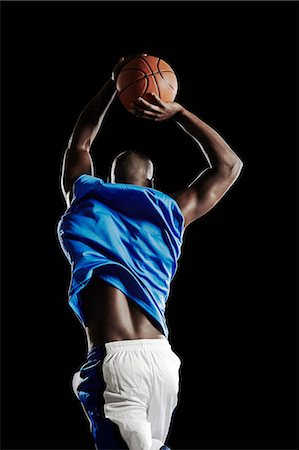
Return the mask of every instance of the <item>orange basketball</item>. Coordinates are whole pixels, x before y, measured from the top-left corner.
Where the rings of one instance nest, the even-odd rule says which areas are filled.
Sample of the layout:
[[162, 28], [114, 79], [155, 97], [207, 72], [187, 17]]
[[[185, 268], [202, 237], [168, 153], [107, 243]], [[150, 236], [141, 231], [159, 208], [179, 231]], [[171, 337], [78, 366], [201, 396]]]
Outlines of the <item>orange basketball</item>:
[[136, 55], [131, 58], [123, 67], [118, 76], [116, 86], [120, 101], [128, 111], [130, 108], [130, 104], [138, 99], [138, 97], [142, 97], [147, 100], [147, 95], [151, 93], [156, 93], [163, 101], [168, 102], [174, 101], [177, 93], [178, 85], [176, 74], [170, 65], [162, 59], [158, 57], [149, 55]]

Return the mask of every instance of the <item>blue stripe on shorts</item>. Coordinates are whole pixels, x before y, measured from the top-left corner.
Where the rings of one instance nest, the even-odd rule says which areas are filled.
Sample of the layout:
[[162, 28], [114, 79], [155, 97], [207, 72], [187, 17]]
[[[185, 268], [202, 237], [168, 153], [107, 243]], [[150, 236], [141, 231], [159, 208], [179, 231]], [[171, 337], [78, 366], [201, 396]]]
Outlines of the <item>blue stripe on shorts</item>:
[[102, 346], [94, 347], [88, 354], [85, 362], [79, 370], [80, 377], [83, 379], [80, 383], [77, 389], [77, 394], [88, 416], [91, 423], [91, 431], [95, 443], [96, 449], [101, 450], [106, 449], [125, 450], [129, 448], [121, 436], [118, 426], [104, 416], [104, 399], [103, 395], [106, 385], [103, 378], [102, 369], [102, 364], [106, 353], [105, 346]]

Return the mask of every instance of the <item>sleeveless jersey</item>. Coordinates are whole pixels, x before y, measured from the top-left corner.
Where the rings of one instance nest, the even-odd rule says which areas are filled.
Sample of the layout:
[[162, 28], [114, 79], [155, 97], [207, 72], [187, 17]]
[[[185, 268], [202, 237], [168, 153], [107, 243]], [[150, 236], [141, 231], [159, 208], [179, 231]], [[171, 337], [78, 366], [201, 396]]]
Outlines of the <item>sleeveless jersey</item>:
[[81, 175], [74, 183], [74, 193], [71, 205], [62, 216], [58, 224], [58, 235], [61, 246], [71, 266], [72, 273], [69, 291], [69, 304], [81, 322], [86, 325], [80, 302], [80, 292], [87, 284], [94, 273], [123, 292], [126, 296], [132, 300], [154, 321], [156, 326], [168, 337], [168, 330], [165, 314], [165, 306], [169, 296], [170, 284], [175, 274], [180, 255], [184, 225], [184, 218], [176, 201], [171, 197], [156, 189], [129, 184], [117, 183], [106, 183], [102, 179], [88, 175]]

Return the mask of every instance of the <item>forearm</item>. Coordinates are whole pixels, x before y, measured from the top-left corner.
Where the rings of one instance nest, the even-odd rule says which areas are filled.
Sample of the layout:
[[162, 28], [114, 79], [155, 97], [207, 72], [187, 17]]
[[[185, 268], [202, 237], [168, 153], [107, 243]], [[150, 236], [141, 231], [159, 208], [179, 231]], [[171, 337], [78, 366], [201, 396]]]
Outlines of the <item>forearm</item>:
[[224, 168], [231, 169], [242, 164], [240, 159], [220, 135], [212, 128], [194, 114], [182, 107], [182, 108], [175, 117], [176, 122], [201, 145], [202, 150], [212, 168]]
[[103, 120], [108, 109], [115, 98], [117, 93], [114, 81], [110, 78], [96, 96], [89, 102], [80, 115], [75, 126], [69, 142], [69, 148], [73, 147], [85, 150], [89, 150], [89, 148], [96, 136], [101, 126]]

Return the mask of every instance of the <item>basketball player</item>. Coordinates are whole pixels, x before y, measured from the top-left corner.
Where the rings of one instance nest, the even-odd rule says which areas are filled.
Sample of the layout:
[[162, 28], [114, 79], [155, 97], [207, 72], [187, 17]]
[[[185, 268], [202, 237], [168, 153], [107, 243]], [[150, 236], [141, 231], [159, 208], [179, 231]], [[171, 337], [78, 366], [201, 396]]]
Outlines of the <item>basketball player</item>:
[[184, 231], [188, 225], [201, 217], [214, 207], [238, 178], [242, 165], [240, 159], [217, 132], [177, 102], [166, 103], [154, 94], [147, 100], [140, 98], [130, 108], [137, 117], [155, 121], [173, 120], [197, 141], [207, 161], [207, 166], [188, 187], [174, 194], [166, 194], [154, 188], [154, 166], [152, 161], [141, 152], [124, 151], [113, 160], [108, 181], [95, 177], [91, 153], [91, 146], [116, 96], [115, 79], [125, 60], [121, 60], [104, 86], [83, 110], [75, 126], [65, 153], [62, 170], [62, 186], [67, 208], [58, 225], [60, 243], [72, 267], [72, 275], [69, 293], [69, 303], [85, 328], [88, 348], [86, 361], [73, 378], [73, 388], [86, 414], [97, 449], [166, 450], [165, 443], [178, 396], [180, 359], [173, 351], [168, 340], [168, 330], [164, 312], [171, 281], [176, 271]]

